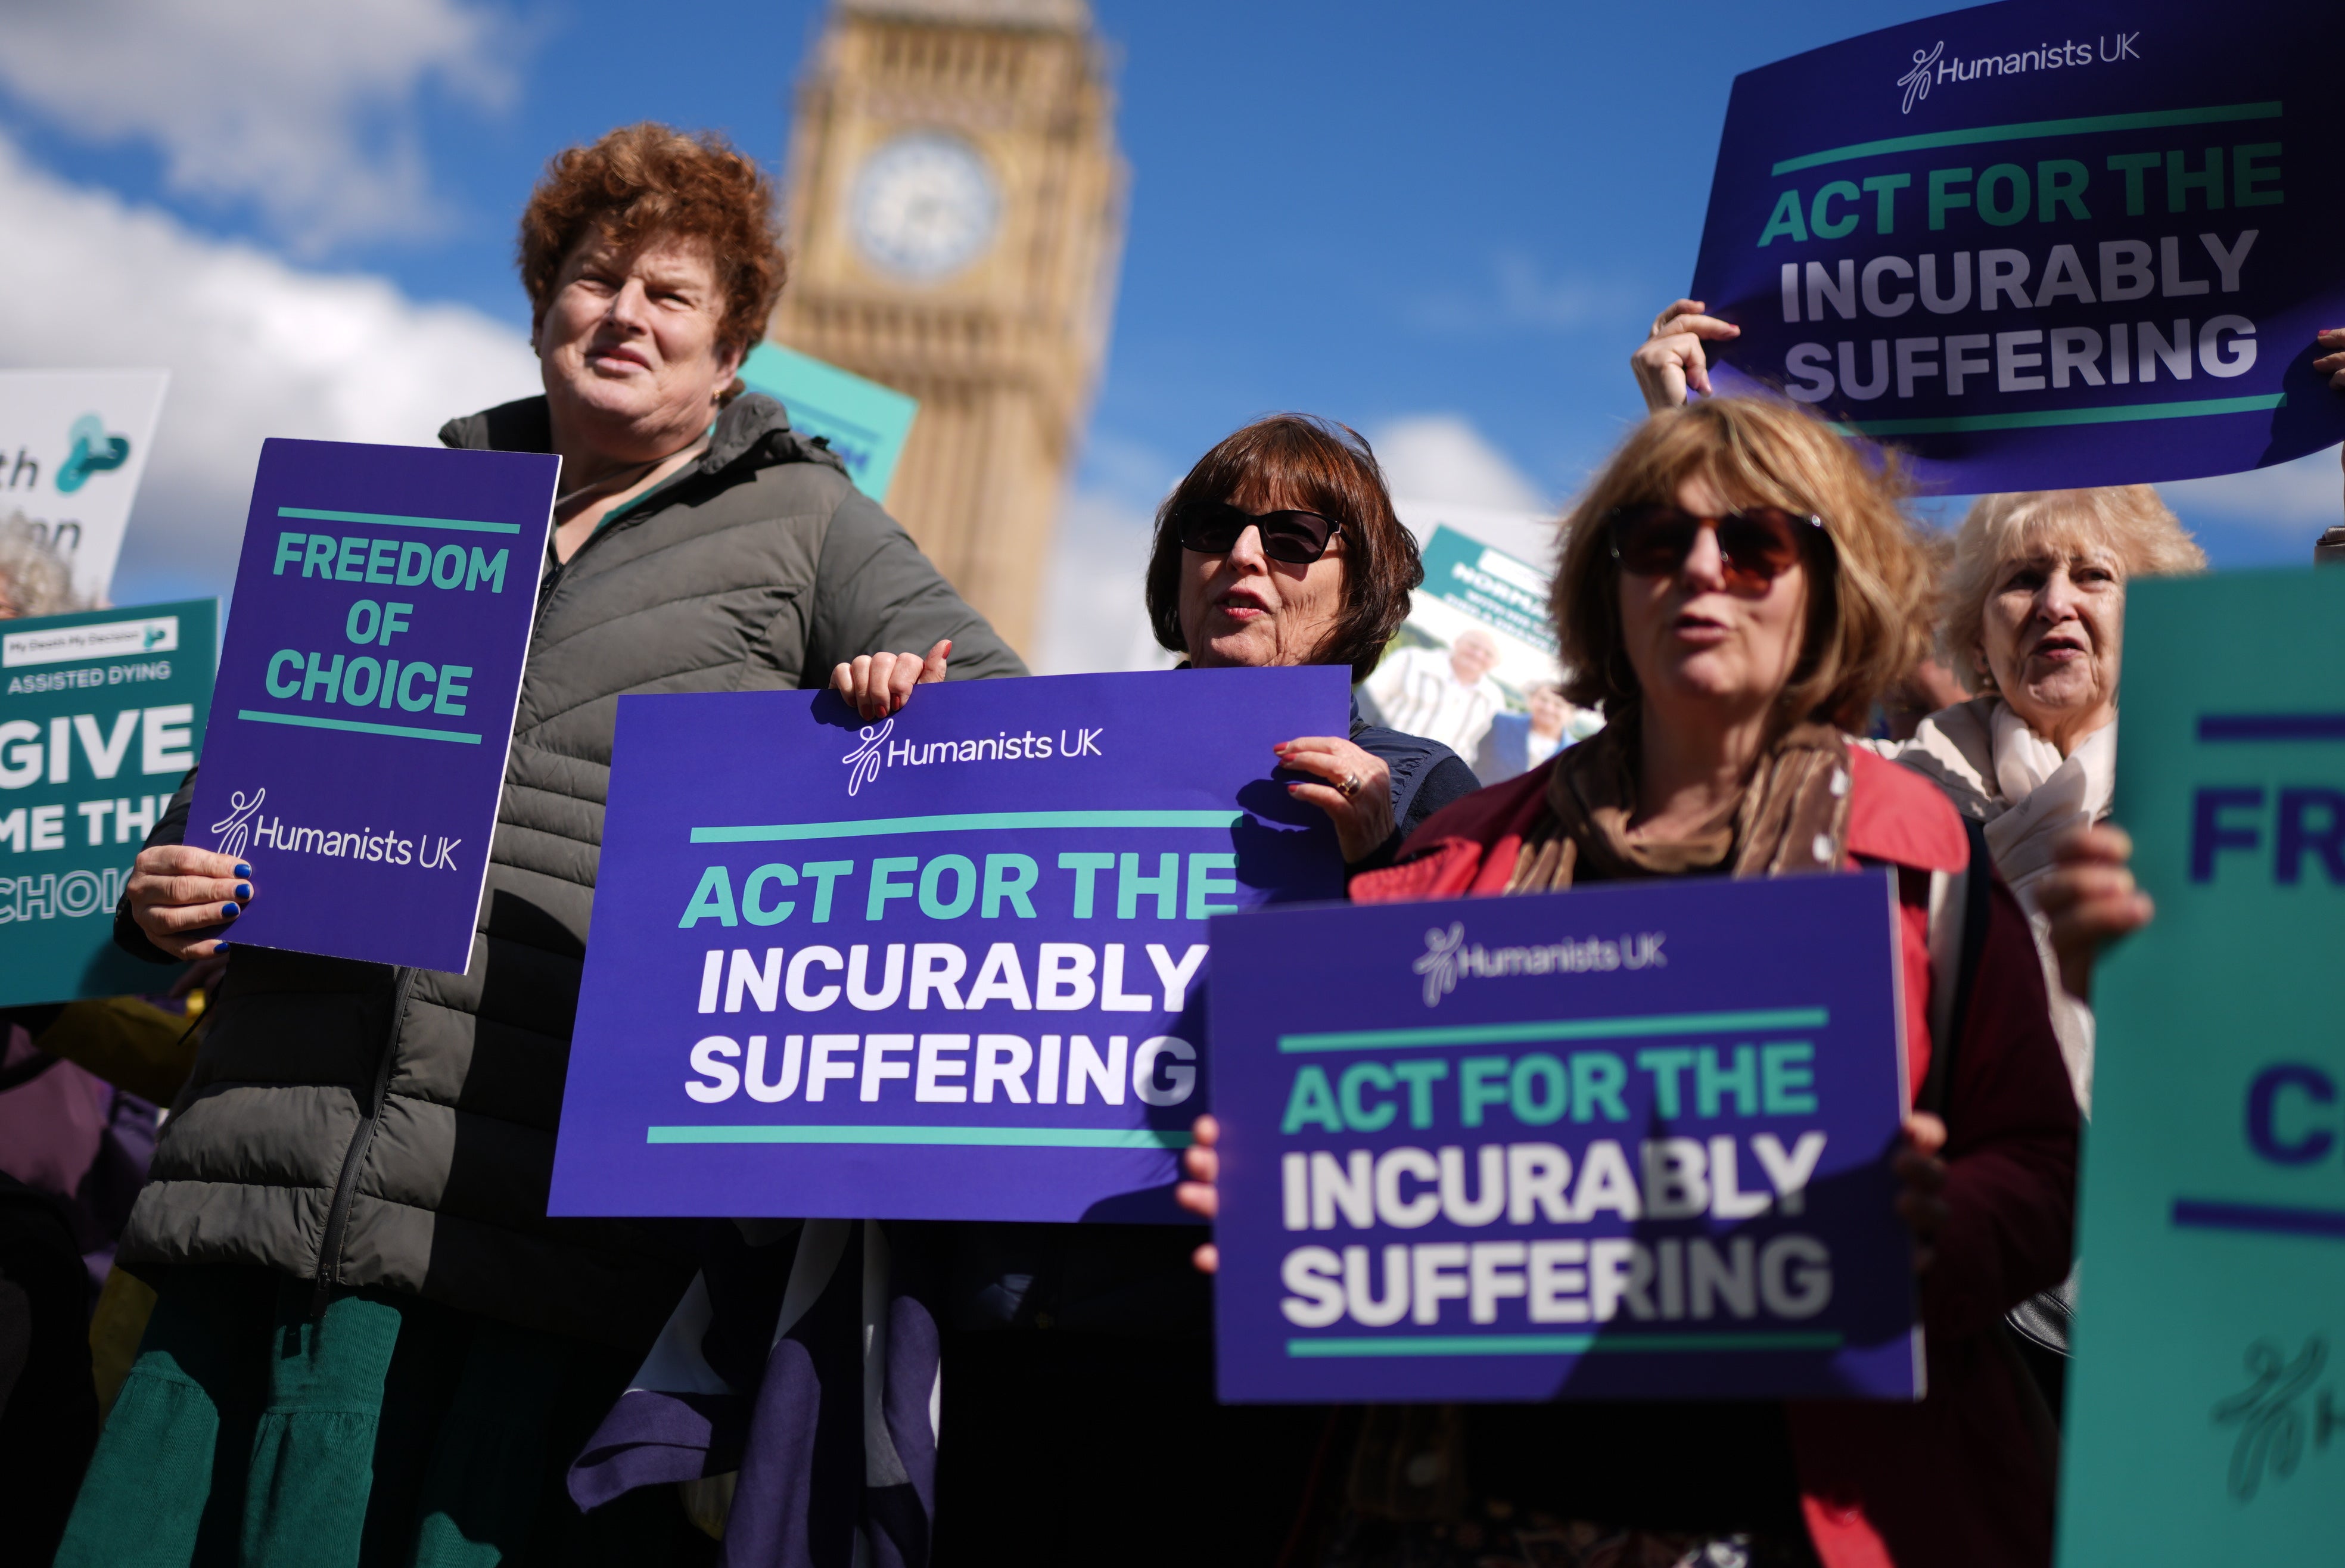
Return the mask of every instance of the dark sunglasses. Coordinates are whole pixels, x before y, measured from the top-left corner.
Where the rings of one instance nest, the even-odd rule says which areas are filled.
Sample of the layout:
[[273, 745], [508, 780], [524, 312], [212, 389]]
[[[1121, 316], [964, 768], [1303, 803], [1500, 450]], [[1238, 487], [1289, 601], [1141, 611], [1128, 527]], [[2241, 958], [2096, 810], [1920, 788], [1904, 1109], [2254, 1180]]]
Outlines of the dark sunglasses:
[[1715, 529], [1728, 587], [1747, 592], [1761, 590], [1803, 559], [1812, 541], [1829, 546], [1821, 518], [1770, 507], [1756, 507], [1714, 518], [1699, 517], [1673, 504], [1655, 502], [1617, 508], [1606, 517], [1613, 554], [1624, 571], [1642, 576], [1673, 576], [1682, 568], [1703, 527]]
[[1179, 537], [1184, 549], [1219, 556], [1233, 551], [1247, 527], [1260, 530], [1263, 552], [1271, 559], [1292, 564], [1308, 564], [1320, 559], [1341, 529], [1337, 523], [1313, 511], [1288, 510], [1253, 514], [1227, 502], [1199, 503], [1184, 510], [1178, 519]]

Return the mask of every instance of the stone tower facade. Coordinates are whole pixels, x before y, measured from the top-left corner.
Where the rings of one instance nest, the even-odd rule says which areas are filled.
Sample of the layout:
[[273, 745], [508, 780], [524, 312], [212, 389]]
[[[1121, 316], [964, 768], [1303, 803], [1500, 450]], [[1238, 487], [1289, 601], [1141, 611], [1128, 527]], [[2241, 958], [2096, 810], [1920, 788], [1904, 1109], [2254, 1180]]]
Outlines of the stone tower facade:
[[1115, 141], [1105, 54], [1085, 0], [838, 0], [798, 92], [786, 186], [792, 275], [769, 329], [774, 339], [917, 397], [920, 406], [887, 502], [950, 582], [1017, 647], [1030, 651], [1061, 496], [1105, 357], [1121, 256], [1129, 173]]

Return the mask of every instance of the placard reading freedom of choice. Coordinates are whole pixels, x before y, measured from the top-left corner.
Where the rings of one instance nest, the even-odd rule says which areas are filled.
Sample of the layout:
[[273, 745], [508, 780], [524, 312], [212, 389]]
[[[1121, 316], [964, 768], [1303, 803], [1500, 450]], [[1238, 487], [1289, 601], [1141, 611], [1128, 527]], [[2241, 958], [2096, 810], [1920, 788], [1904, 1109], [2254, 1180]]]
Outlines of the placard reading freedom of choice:
[[1211, 1056], [1223, 1138], [1216, 1361], [1223, 1400], [1273, 1401], [1821, 1397], [1918, 1399], [1922, 1375], [1909, 1234], [1893, 1211], [1893, 1153], [1906, 1099], [1890, 886], [1879, 872], [1769, 881], [1612, 885], [1549, 895], [1251, 914], [1215, 919]]
[[1211, 1096], [1203, 1052], [1208, 917], [1269, 901], [1340, 897], [1343, 869], [1329, 821], [1273, 777], [1278, 742], [1345, 733], [1347, 671], [1323, 667], [1061, 677], [927, 685], [893, 719], [862, 725], [835, 694], [803, 692], [622, 698], [586, 972], [570, 1058], [550, 1206], [552, 1213], [1172, 1221], [1175, 1158]]
[[2345, 437], [2345, 402], [2310, 369], [2315, 329], [2345, 323], [2345, 208], [2330, 193], [2345, 151], [2345, 120], [2334, 112], [2333, 63], [2345, 52], [2345, 7], [2269, 0], [2007, 1], [1879, 31], [1738, 76], [1726, 119], [1692, 293], [1743, 329], [1721, 353], [1728, 373], [1772, 384], [1856, 430], [1907, 447], [1933, 481], [1970, 492], [2163, 481], [2249, 469], [2309, 453]]
[[273, 440], [263, 444], [187, 842], [251, 864], [256, 896], [227, 934], [230, 941], [462, 973], [467, 969], [542, 573], [560, 460], [549, 455]]

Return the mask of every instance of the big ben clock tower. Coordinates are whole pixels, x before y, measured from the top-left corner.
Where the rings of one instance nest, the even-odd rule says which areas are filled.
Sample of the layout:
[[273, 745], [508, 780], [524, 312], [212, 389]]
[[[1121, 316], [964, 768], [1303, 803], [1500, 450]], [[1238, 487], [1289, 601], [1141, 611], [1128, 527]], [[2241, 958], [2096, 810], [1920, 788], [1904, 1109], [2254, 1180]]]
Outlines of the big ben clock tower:
[[775, 339], [916, 397], [920, 406], [887, 502], [951, 582], [1016, 646], [1031, 649], [1039, 594], [1063, 483], [1104, 358], [1121, 250], [1128, 172], [1113, 138], [1112, 95], [1086, 0], [838, 0], [797, 98], [787, 187], [793, 276], [770, 326]]

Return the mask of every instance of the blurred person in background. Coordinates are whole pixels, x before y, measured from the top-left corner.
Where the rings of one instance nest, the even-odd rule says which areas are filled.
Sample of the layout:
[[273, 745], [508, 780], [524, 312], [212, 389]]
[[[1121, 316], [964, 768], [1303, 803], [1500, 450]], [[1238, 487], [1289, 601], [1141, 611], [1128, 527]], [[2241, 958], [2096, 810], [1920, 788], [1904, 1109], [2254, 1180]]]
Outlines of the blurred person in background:
[[1572, 705], [1558, 682], [1535, 684], [1528, 693], [1527, 713], [1501, 713], [1493, 717], [1473, 766], [1477, 778], [1485, 784], [1505, 782], [1545, 762], [1558, 751], [1589, 737], [1603, 725], [1602, 714]]
[[1437, 742], [1462, 756], [1475, 755], [1494, 717], [1504, 709], [1505, 696], [1490, 675], [1501, 658], [1497, 640], [1479, 627], [1467, 627], [1447, 649], [1423, 646], [1396, 649], [1365, 678], [1363, 688], [1378, 719], [1393, 729]]
[[[219, 1560], [665, 1563], [708, 1551], [665, 1488], [622, 1500], [586, 1520], [563, 1489], [570, 1457], [625, 1385], [693, 1270], [681, 1228], [626, 1220], [549, 1219], [545, 1196], [594, 891], [617, 696], [818, 685], [838, 662], [879, 648], [957, 647], [957, 676], [1021, 674], [1023, 666], [826, 449], [796, 434], [778, 404], [743, 391], [735, 371], [762, 331], [783, 279], [772, 187], [755, 164], [719, 139], [638, 124], [554, 157], [523, 215], [519, 251], [545, 394], [450, 422], [442, 438], [455, 448], [557, 452], [563, 465], [472, 962], [462, 976], [240, 946], [120, 1250], [157, 1289], [156, 1314], [93, 1461], [58, 1561], [111, 1567]], [[226, 946], [240, 908], [267, 891], [266, 868], [183, 845], [192, 778], [141, 851], [117, 921], [123, 945], [152, 959], [203, 957]]]
[[[1970, 882], [1974, 839], [1944, 796], [1849, 733], [1922, 650], [1927, 571], [1902, 511], [1895, 466], [1786, 401], [1716, 398], [1655, 415], [1624, 442], [1568, 520], [1552, 606], [1576, 701], [1601, 705], [1611, 720], [1595, 737], [1434, 817], [1404, 846], [1398, 864], [1353, 880], [1355, 902], [1553, 892], [1609, 880], [1798, 875], [1888, 865], [1897, 871], [1899, 960], [1916, 1103], [1896, 1157], [1897, 1205], [1914, 1239], [1928, 1396], [1913, 1406], [1853, 1401], [1576, 1402], [1468, 1409], [1461, 1424], [1399, 1429], [1421, 1447], [1355, 1461], [1354, 1474], [1379, 1480], [1360, 1496], [1331, 1563], [1430, 1561], [1444, 1543], [1406, 1522], [1444, 1502], [1447, 1488], [1457, 1540], [1469, 1523], [1487, 1552], [1534, 1550], [1510, 1533], [1558, 1532], [1605, 1561], [2015, 1568], [2048, 1564], [2054, 1501], [2050, 1427], [2024, 1368], [2000, 1346], [2003, 1314], [2069, 1268], [2078, 1118], [2046, 1008], [2043, 974], [2018, 905], [1999, 883], [1990, 883], [1986, 935], [1969, 975], [1934, 959], [1934, 890]], [[1204, 1118], [1181, 1198], [1198, 1213], [1216, 1211], [1217, 1129]], [[1478, 1515], [1456, 1518], [1464, 1485], [1485, 1500]]]
[[[1975, 693], [1933, 647], [1922, 656], [1913, 670], [1883, 694], [1873, 738], [1900, 742], [1911, 740], [1925, 718], [1940, 710], [1969, 700]], [[1933, 530], [1917, 530], [1917, 541], [1929, 562], [1934, 587], [1931, 619], [1934, 625], [1941, 619], [1945, 591], [1954, 562], [1955, 546], [1953, 535]]]
[[47, 544], [42, 531], [19, 511], [0, 521], [0, 619], [31, 618], [66, 613], [83, 607], [73, 593], [70, 569]]

